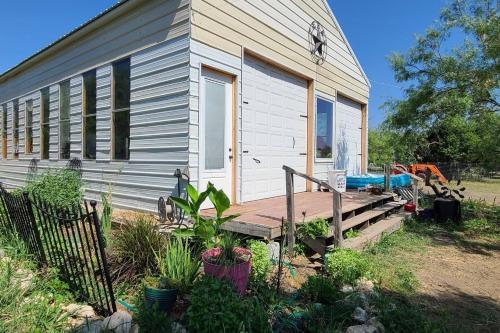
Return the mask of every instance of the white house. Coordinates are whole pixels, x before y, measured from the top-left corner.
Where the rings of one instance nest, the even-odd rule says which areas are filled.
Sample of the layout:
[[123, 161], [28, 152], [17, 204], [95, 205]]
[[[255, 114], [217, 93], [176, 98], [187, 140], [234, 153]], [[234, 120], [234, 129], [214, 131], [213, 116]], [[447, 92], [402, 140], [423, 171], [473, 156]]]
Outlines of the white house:
[[[285, 194], [284, 164], [310, 175], [325, 179], [328, 168], [345, 169], [352, 174], [365, 173], [367, 162], [367, 107], [370, 85], [326, 0], [129, 0], [120, 2], [0, 75], [0, 107], [2, 122], [0, 181], [13, 187], [25, 183], [30, 163], [35, 158], [40, 172], [48, 168], [62, 167], [72, 158], [81, 158], [87, 198], [98, 198], [111, 187], [115, 206], [123, 208], [155, 211], [158, 197], [176, 193], [174, 172], [177, 168], [189, 170], [192, 182], [202, 188], [209, 181], [224, 189], [234, 204]], [[299, 182], [295, 186], [298, 191], [314, 190]]]

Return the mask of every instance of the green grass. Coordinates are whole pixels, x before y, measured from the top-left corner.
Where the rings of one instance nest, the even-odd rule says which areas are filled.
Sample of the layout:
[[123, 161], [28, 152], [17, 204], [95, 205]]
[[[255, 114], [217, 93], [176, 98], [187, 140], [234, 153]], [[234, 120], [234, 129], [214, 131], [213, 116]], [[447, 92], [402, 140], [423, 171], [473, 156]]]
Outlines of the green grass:
[[[69, 291], [67, 285], [58, 280], [55, 272], [51, 270], [36, 274], [36, 267], [30, 259], [20, 241], [12, 238], [0, 237], [0, 248], [4, 249], [7, 257], [0, 260], [0, 333], [21, 332], [63, 332], [67, 329], [66, 324], [68, 316], [61, 308], [63, 304], [74, 302]], [[19, 278], [29, 271], [33, 273], [32, 284], [27, 288], [21, 286]]]
[[497, 194], [499, 197], [499, 201], [500, 199], [500, 179], [486, 179], [488, 180], [480, 181], [462, 181], [460, 185], [466, 187], [467, 192], [468, 191], [480, 193], [490, 193]]

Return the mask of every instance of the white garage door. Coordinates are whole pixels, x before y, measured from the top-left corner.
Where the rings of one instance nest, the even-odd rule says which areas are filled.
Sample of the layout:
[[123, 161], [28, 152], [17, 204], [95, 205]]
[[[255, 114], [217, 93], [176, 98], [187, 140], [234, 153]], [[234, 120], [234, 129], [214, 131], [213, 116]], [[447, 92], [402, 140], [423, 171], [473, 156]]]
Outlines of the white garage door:
[[[242, 134], [242, 201], [248, 201], [284, 195], [286, 191], [285, 173], [281, 166], [287, 165], [301, 172], [306, 173], [307, 132], [307, 82], [273, 66], [246, 55], [244, 65], [243, 77]], [[305, 181], [295, 177], [295, 188], [296, 192], [305, 191]]]
[[362, 122], [361, 105], [358, 103], [349, 99], [339, 96], [337, 102], [337, 109], [336, 113], [337, 119], [336, 124], [336, 169], [346, 169], [349, 175], [361, 174], [361, 157], [362, 152], [361, 147]]

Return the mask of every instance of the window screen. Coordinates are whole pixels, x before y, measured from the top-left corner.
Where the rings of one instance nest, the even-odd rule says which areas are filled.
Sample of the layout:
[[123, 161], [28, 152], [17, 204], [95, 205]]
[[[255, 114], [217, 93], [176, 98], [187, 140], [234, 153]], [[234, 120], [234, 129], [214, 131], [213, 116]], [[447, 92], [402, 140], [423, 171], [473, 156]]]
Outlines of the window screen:
[[19, 156], [19, 103], [17, 99], [13, 101], [13, 129], [12, 127], [13, 135], [13, 158], [18, 160]]
[[84, 152], [83, 155], [85, 159], [96, 159], [96, 71], [93, 70], [83, 74], [83, 147]]
[[49, 92], [49, 88], [45, 88], [41, 90], [41, 159], [49, 159], [50, 125], [50, 109]]
[[112, 113], [113, 119], [113, 159], [120, 160], [129, 160], [130, 128], [130, 59], [128, 58], [123, 60], [113, 63], [113, 109]]
[[59, 116], [59, 155], [60, 159], [70, 159], [70, 81], [63, 81], [60, 85]]
[[31, 100], [27, 100], [25, 104], [25, 154], [32, 154], [33, 150], [33, 101]]

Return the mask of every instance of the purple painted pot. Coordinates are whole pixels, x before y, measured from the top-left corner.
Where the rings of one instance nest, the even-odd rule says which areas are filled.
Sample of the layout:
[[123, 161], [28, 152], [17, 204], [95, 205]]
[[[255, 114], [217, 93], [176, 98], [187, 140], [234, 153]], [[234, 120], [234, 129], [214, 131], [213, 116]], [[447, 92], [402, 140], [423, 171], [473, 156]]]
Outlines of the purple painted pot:
[[[212, 263], [209, 259], [220, 255], [223, 250], [220, 248], [215, 248], [206, 251], [202, 254], [202, 258], [205, 274], [220, 279], [228, 279], [234, 286], [241, 295], [245, 294], [248, 283], [251, 270], [251, 260], [231, 266], [225, 266]], [[249, 250], [239, 247], [235, 248], [233, 252], [251, 257], [251, 253]]]

